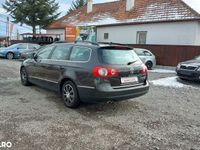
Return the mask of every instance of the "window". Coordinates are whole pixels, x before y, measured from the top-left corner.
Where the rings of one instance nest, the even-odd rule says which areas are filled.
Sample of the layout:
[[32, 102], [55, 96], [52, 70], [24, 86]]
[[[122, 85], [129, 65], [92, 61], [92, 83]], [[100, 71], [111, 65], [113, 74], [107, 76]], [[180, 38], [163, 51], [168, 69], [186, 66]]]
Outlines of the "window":
[[48, 46], [43, 48], [42, 48], [37, 55], [37, 59], [48, 59], [50, 54], [52, 51], [54, 47], [55, 46]]
[[140, 49], [136, 48], [134, 50], [138, 56], [152, 56], [152, 54], [148, 51], [144, 49]]
[[143, 49], [139, 49], [135, 48], [134, 50], [138, 56], [144, 56], [144, 52]]
[[104, 33], [104, 39], [109, 39], [109, 33]]
[[53, 53], [52, 54], [51, 59], [58, 60], [67, 60], [69, 57], [71, 46], [69, 45], [64, 44], [66, 45], [60, 45], [56, 46], [56, 47]]
[[132, 50], [126, 50], [110, 49], [102, 49], [100, 50], [99, 51], [99, 57], [102, 63], [112, 65], [122, 65], [130, 63], [128, 62], [133, 62], [139, 60], [139, 59], [136, 53]]
[[137, 34], [137, 39], [136, 43], [139, 44], [146, 44], [147, 31], [138, 31]]
[[29, 49], [37, 49], [41, 46], [40, 45], [34, 44], [28, 44]]
[[144, 55], [147, 56], [152, 56], [152, 54], [150, 52], [146, 51], [144, 51]]
[[90, 57], [91, 51], [91, 49], [84, 47], [74, 47], [70, 56], [70, 60], [73, 61], [88, 61]]
[[27, 44], [19, 44], [18, 48], [21, 49], [27, 49]]

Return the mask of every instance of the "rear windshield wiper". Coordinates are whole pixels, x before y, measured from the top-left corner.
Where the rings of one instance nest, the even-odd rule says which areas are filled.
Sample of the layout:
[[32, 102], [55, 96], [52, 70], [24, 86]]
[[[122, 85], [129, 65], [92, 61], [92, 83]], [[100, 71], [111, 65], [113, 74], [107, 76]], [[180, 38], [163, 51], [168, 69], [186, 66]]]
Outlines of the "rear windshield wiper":
[[138, 61], [139, 60], [134, 60], [136, 61], [128, 62], [127, 65], [130, 65]]

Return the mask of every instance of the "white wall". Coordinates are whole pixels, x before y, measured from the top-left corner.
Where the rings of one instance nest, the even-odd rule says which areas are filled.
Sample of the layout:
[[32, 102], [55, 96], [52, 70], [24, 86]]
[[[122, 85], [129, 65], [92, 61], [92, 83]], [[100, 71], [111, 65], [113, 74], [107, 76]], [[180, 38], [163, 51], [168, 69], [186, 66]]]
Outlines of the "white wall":
[[47, 29], [47, 34], [60, 34], [61, 36], [60, 37], [61, 39], [59, 40], [64, 41], [65, 40], [64, 35], [65, 37], [65, 30], [63, 29]]
[[[163, 44], [170, 45], [200, 45], [200, 35], [197, 39], [198, 30], [198, 26], [200, 27], [197, 21], [193, 21], [195, 22], [178, 22], [166, 23], [148, 24], [130, 25], [122, 26], [102, 27], [98, 27], [97, 30], [97, 41], [100, 42], [114, 42], [128, 44], [136, 44], [136, 37], [137, 31], [147, 31], [147, 39], [146, 44], [158, 44], [165, 45]], [[108, 40], [104, 40], [104, 33], [109, 33], [109, 38]]]
[[[200, 43], [200, 21], [198, 24], [197, 32], [197, 36], [196, 43], [199, 43]], [[199, 45], [200, 45], [200, 44], [199, 44]]]

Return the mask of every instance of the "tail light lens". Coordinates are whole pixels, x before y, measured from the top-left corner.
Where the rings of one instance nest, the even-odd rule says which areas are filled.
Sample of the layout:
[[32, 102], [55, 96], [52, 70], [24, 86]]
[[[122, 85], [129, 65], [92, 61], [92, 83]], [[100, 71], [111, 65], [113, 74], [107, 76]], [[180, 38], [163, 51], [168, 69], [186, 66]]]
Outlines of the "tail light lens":
[[93, 70], [93, 76], [96, 77], [100, 77], [105, 78], [110, 77], [114, 77], [119, 75], [118, 69], [103, 67], [95, 67]]
[[147, 75], [148, 71], [147, 67], [144, 65], [142, 65], [142, 69], [138, 72], [143, 75]]

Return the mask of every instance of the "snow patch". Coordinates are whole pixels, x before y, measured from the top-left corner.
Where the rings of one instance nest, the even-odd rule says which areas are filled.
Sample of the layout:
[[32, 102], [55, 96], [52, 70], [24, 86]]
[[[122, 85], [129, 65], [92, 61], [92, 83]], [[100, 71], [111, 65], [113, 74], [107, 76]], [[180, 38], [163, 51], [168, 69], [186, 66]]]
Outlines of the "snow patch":
[[189, 85], [188, 85], [178, 82], [177, 78], [179, 77], [166, 77], [168, 78], [164, 78], [156, 80], [151, 81], [149, 82], [153, 84], [153, 85], [166, 87], [179, 88], [195, 88], [193, 87]]
[[154, 70], [149, 70], [149, 72], [156, 73], [173, 73], [174, 75], [175, 71], [174, 70], [160, 69], [152, 69]]

